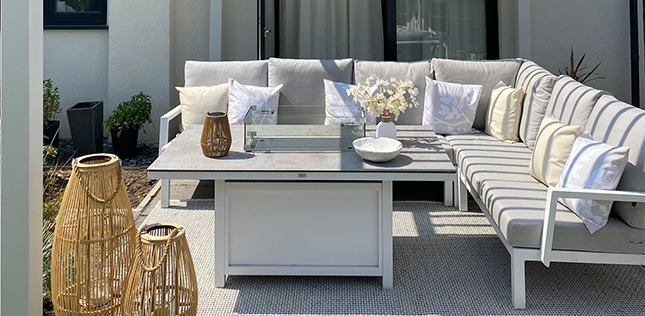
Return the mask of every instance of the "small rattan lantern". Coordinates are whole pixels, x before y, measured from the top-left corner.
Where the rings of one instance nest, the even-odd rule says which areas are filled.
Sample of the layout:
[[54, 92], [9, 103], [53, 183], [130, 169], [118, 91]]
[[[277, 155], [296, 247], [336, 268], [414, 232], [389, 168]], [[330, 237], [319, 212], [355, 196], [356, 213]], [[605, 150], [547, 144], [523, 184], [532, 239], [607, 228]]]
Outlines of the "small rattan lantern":
[[51, 270], [52, 296], [56, 316], [103, 315], [120, 315], [123, 289], [133, 259], [136, 233], [130, 201], [123, 182], [120, 161], [117, 156], [109, 154], [93, 154], [74, 159], [72, 174], [65, 190], [54, 233]]
[[228, 120], [228, 116], [226, 112], [210, 112], [206, 115], [201, 138], [201, 146], [203, 154], [207, 157], [212, 158], [223, 157], [228, 155], [232, 142], [230, 127]]
[[193, 262], [185, 236], [185, 230], [181, 225], [168, 223], [158, 223], [149, 225], [139, 229], [133, 266], [127, 282], [123, 305], [123, 315], [131, 316], [171, 316], [175, 315], [194, 316], [197, 312], [198, 295], [197, 282]]

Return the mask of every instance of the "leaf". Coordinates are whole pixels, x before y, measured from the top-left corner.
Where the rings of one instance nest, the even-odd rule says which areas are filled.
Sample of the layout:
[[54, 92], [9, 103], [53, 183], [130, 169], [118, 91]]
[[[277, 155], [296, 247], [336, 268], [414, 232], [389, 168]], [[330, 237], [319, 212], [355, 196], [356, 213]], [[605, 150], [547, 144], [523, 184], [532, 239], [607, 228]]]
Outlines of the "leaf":
[[440, 105], [440, 111], [437, 113], [443, 116], [448, 115], [446, 114], [450, 113], [450, 109], [445, 105], [441, 104], [443, 105]]

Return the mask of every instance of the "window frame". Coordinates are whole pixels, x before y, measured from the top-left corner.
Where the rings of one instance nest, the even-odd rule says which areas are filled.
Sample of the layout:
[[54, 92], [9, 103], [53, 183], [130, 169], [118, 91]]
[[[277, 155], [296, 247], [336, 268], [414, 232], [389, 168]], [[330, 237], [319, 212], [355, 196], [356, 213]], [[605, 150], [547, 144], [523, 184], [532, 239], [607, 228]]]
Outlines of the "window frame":
[[59, 0], [44, 0], [44, 29], [107, 29], [107, 0], [97, 0], [99, 8], [98, 12], [56, 12], [56, 4]]

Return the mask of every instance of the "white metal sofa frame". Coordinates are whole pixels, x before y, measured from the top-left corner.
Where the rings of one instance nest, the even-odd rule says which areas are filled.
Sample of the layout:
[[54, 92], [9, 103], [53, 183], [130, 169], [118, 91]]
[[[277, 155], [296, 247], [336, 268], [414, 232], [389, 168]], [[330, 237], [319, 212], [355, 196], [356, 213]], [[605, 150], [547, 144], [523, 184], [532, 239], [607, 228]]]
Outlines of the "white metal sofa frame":
[[552, 249], [555, 224], [555, 218], [558, 198], [573, 198], [629, 202], [645, 203], [645, 193], [641, 192], [616, 191], [610, 190], [573, 189], [548, 187], [545, 214], [540, 249], [521, 248], [511, 246], [502, 233], [490, 214], [486, 206], [460, 168], [458, 168], [457, 201], [459, 210], [463, 212], [468, 211], [468, 191], [470, 193], [496, 232], [511, 256], [511, 278], [513, 306], [517, 309], [525, 309], [526, 305], [525, 284], [525, 261], [542, 261], [545, 266], [549, 267], [551, 262], [640, 265], [645, 265], [645, 254], [616, 254], [582, 251], [565, 251]]
[[[556, 210], [558, 198], [583, 198], [599, 200], [645, 203], [645, 192], [637, 192], [582, 189], [548, 188], [540, 249], [514, 247], [510, 245], [493, 219], [485, 204], [474, 189], [470, 182], [458, 166], [458, 182], [444, 182], [444, 202], [446, 206], [457, 206], [460, 212], [468, 212], [468, 191], [470, 193], [496, 232], [511, 256], [511, 275], [512, 297], [513, 304], [516, 309], [525, 309], [526, 305], [525, 282], [525, 261], [542, 261], [545, 266], [549, 267], [551, 262], [639, 265], [645, 265], [645, 254], [621, 254], [581, 251], [552, 250]], [[159, 154], [164, 148], [170, 141], [171, 121], [180, 118], [182, 105], [178, 105], [160, 118]], [[170, 198], [170, 180], [161, 180], [161, 207], [168, 207]]]

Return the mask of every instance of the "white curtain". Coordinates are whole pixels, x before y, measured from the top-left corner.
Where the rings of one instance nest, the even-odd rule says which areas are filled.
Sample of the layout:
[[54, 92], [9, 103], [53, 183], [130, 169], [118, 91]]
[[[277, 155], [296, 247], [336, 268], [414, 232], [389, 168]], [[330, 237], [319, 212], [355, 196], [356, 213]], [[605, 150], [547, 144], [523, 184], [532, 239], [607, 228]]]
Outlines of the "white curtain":
[[381, 0], [280, 0], [280, 56], [288, 58], [306, 58], [325, 59], [352, 58], [366, 60], [382, 60], [384, 51], [383, 40], [383, 27], [381, 5]]

